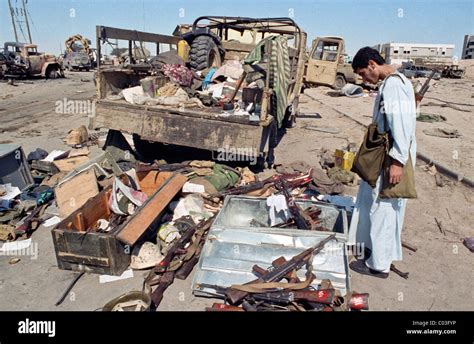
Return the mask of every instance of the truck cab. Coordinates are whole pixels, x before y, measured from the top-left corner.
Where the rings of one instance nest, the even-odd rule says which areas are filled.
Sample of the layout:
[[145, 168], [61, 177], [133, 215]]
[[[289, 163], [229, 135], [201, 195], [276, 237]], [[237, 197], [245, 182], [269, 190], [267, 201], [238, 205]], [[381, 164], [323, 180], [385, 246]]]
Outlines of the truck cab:
[[305, 78], [306, 85], [326, 85], [338, 89], [342, 88], [347, 83], [354, 83], [358, 84], [362, 83], [362, 79], [358, 75], [354, 73], [351, 66], [346, 59], [344, 40], [342, 37], [316, 37], [313, 41], [309, 54], [306, 67]]

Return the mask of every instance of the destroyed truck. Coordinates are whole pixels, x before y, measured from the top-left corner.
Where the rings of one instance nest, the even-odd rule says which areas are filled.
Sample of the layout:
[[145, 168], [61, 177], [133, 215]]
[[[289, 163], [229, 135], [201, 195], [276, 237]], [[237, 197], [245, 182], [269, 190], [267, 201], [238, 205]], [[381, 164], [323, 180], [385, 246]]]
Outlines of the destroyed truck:
[[[298, 109], [298, 104], [303, 78], [305, 59], [306, 33], [290, 18], [268, 18], [260, 19], [233, 17], [199, 17], [195, 21], [190, 31], [182, 37], [171, 36], [102, 26], [97, 26], [97, 49], [100, 62], [101, 46], [111, 40], [128, 40], [128, 52], [145, 48], [145, 44], [153, 43], [156, 47], [156, 56], [137, 60], [131, 55], [127, 63], [112, 66], [99, 63], [96, 78], [98, 97], [94, 115], [90, 119], [90, 129], [106, 129], [133, 134], [136, 151], [146, 153], [147, 143], [154, 142], [201, 149], [208, 151], [224, 153], [228, 151], [256, 158], [258, 164], [273, 164], [273, 150], [276, 145], [277, 129], [294, 122]], [[228, 37], [253, 37], [249, 44]], [[190, 47], [188, 58], [181, 48]], [[220, 154], [224, 161], [227, 154]], [[163, 45], [168, 51], [163, 52]]]
[[306, 88], [315, 85], [326, 85], [338, 90], [348, 83], [358, 84], [362, 84], [362, 78], [354, 72], [350, 63], [345, 60], [345, 46], [343, 37], [318, 37], [313, 40], [311, 49], [308, 56], [304, 80]]
[[52, 79], [64, 77], [64, 71], [57, 59], [54, 55], [45, 53], [38, 52], [36, 44], [31, 44], [15, 42], [5, 42], [2, 54], [3, 65], [1, 66], [3, 69], [3, 75], [6, 77], [29, 77], [40, 76]]

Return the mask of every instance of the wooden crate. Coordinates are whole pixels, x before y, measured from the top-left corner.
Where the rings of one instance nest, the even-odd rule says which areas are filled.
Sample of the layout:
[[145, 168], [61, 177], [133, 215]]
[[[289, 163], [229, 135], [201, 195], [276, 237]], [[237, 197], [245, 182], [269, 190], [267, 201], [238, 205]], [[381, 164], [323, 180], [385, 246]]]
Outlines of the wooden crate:
[[[130, 264], [130, 256], [133, 246], [153, 223], [157, 221], [168, 204], [179, 192], [187, 178], [178, 174], [150, 172], [145, 175], [139, 175], [139, 181], [143, 191], [149, 196], [148, 200], [131, 216], [122, 224], [107, 233], [102, 233], [87, 231], [98, 219], [109, 219], [111, 214], [108, 203], [112, 187], [108, 187], [92, 198], [57, 225], [52, 231], [53, 240], [55, 248], [58, 265], [60, 269], [92, 272], [102, 274], [121, 275]], [[120, 233], [125, 233], [125, 241], [119, 238]], [[143, 218], [145, 214], [147, 218]]]

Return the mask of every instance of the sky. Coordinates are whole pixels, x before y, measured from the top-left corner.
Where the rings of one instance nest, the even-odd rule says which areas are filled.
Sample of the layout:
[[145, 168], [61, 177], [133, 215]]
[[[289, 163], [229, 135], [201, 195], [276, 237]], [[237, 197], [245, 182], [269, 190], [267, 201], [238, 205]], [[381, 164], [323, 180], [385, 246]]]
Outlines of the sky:
[[[64, 48], [64, 41], [70, 36], [78, 33], [92, 40], [92, 46], [95, 46], [95, 25], [102, 25], [171, 35], [177, 24], [192, 23], [196, 17], [203, 15], [217, 15], [259, 17], [292, 17], [308, 34], [308, 45], [316, 36], [341, 36], [345, 38], [347, 54], [354, 55], [360, 47], [390, 42], [455, 44], [454, 55], [460, 57], [465, 34], [474, 34], [474, 0], [443, 0], [425, 1], [413, 0], [407, 1], [385, 0], [306, 0], [298, 1], [276, 0], [239, 0], [231, 1], [191, 0], [26, 0], [30, 20], [30, 26], [33, 42], [38, 44], [39, 50], [59, 54]], [[7, 41], [14, 41], [14, 34], [7, 0], [0, 0], [0, 43]], [[22, 7], [22, 0], [10, 0], [13, 7]], [[22, 32], [19, 30], [20, 41], [24, 41]], [[23, 33], [27, 36], [26, 26], [23, 25]]]

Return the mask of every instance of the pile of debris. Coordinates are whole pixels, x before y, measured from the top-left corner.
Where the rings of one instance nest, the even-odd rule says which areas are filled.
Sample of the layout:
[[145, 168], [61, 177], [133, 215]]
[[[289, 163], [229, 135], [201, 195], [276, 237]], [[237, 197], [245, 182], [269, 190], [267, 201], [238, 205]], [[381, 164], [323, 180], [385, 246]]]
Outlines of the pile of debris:
[[[51, 229], [59, 269], [119, 276], [131, 268], [136, 270], [151, 269], [144, 282], [144, 295], [149, 295], [152, 307], [158, 307], [166, 289], [176, 279], [186, 279], [200, 259], [205, 245], [213, 245], [208, 233], [213, 230], [218, 214], [239, 226], [236, 216], [227, 216], [226, 203], [243, 197], [264, 203], [251, 205], [246, 225], [252, 230], [271, 230], [322, 234], [325, 238], [321, 243], [289, 260], [281, 259], [274, 262], [275, 269], [253, 268], [258, 280], [250, 292], [246, 287], [216, 285], [215, 293], [226, 296], [240, 294], [238, 298], [231, 298], [233, 305], [241, 303], [246, 310], [286, 309], [291, 310], [366, 309], [366, 295], [341, 296], [338, 288], [333, 288], [329, 279], [324, 282], [318, 281], [319, 289], [315, 290], [315, 277], [310, 266], [313, 254], [321, 252], [326, 242], [333, 240], [339, 209], [334, 205], [331, 222], [321, 200], [332, 202], [331, 197], [344, 191], [342, 185], [329, 179], [323, 171], [301, 162], [279, 167], [274, 175], [262, 180], [247, 167], [232, 167], [212, 161], [199, 160], [168, 163], [164, 160], [145, 163], [140, 161], [131, 147], [124, 151], [116, 146], [107, 146], [113, 140], [108, 136], [103, 153], [90, 159], [88, 146], [97, 142], [83, 127], [70, 132], [65, 141], [73, 148], [67, 151], [56, 150], [49, 153], [39, 148], [25, 157], [21, 146], [1, 145], [0, 192], [1, 241], [12, 241], [29, 238], [41, 224]], [[307, 280], [302, 283], [296, 273], [306, 265]], [[296, 302], [288, 296], [290, 292], [298, 294]], [[289, 284], [285, 285], [279, 281], [288, 277]], [[352, 306], [358, 297], [365, 301]], [[206, 284], [196, 282], [196, 289]], [[109, 136], [122, 134], [110, 131]], [[338, 232], [345, 234], [345, 227]]]

